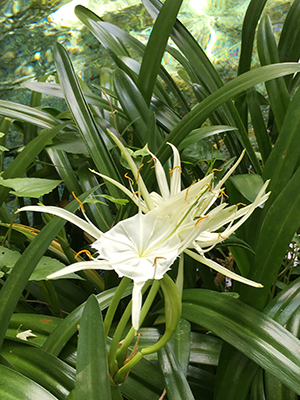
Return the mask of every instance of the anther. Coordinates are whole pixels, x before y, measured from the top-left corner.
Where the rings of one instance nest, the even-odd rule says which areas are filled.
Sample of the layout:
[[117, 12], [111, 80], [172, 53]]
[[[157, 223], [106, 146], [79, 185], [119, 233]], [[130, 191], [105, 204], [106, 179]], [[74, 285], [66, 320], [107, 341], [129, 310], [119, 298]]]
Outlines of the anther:
[[162, 259], [167, 260], [165, 259], [167, 258], [163, 257], [157, 256], [159, 257], [155, 257], [152, 267], [153, 266], [157, 265], [156, 264], [157, 259]]
[[75, 200], [79, 203], [81, 210], [83, 213], [84, 214], [85, 214], [85, 210], [83, 204], [77, 197], [74, 192], [73, 190], [72, 194]]
[[191, 185], [190, 184], [186, 190], [186, 192], [184, 200], [185, 202], [187, 200], [188, 194], [190, 187], [197, 181], [195, 180]]
[[176, 166], [172, 169], [169, 169], [170, 177], [172, 177], [173, 170], [174, 171], [177, 167], [179, 170], [181, 174], [182, 172], [182, 168], [180, 166]]
[[133, 186], [134, 182], [133, 180], [129, 175], [128, 177], [128, 173], [125, 173], [124, 176], [125, 178], [129, 179]]
[[144, 165], [145, 164], [141, 164], [138, 168], [137, 176], [136, 183], [138, 182], [140, 174], [140, 170]]
[[241, 206], [246, 206], [246, 204], [244, 203], [240, 203], [242, 202], [238, 203], [237, 202], [236, 206], [243, 205]]
[[195, 224], [195, 227], [198, 225], [200, 221], [204, 219], [209, 218], [209, 215], [206, 215], [206, 216], [198, 218]]
[[153, 157], [147, 162], [149, 163], [153, 161], [154, 161], [154, 165], [150, 167], [152, 168], [150, 169], [155, 168], [156, 159]]
[[217, 198], [220, 198], [223, 194], [226, 198], [230, 198], [229, 197], [225, 192], [223, 189]]
[[212, 169], [211, 173], [212, 172], [213, 174], [214, 171], [218, 171], [219, 172], [223, 171], [223, 169], [219, 169], [216, 168]]
[[90, 252], [91, 251], [89, 251], [85, 249], [80, 251], [75, 255], [75, 259], [76, 259], [78, 258], [80, 254], [84, 253], [88, 255], [87, 256], [91, 259], [93, 259], [93, 258]]
[[219, 241], [221, 237], [222, 240], [228, 239], [227, 238], [222, 236], [221, 233], [218, 233], [218, 239]]

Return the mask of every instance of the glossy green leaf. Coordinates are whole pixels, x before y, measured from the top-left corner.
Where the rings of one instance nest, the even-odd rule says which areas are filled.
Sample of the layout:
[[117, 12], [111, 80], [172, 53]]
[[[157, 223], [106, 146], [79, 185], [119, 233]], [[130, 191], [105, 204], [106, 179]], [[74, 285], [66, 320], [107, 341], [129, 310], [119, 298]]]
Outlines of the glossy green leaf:
[[229, 178], [235, 187], [249, 202], [253, 202], [257, 196], [262, 187], [264, 183], [264, 182], [261, 176], [256, 174], [238, 174], [240, 175], [236, 175]]
[[[273, 32], [271, 20], [267, 15], [264, 15], [261, 20], [259, 26], [257, 40], [258, 52], [261, 64], [262, 65], [274, 64], [279, 62], [279, 58], [278, 51]], [[273, 81], [266, 82], [266, 87], [273, 114], [274, 114], [275, 119], [278, 130], [280, 131], [289, 105], [290, 99], [289, 93], [286, 86], [284, 78], [280, 78]]]
[[236, 128], [228, 126], [217, 126], [213, 125], [215, 126], [207, 126], [196, 129], [190, 132], [190, 133], [187, 137], [182, 140], [178, 146], [178, 150], [181, 150], [194, 143], [205, 138], [211, 137], [211, 136], [230, 131], [235, 130]]
[[165, 51], [165, 48], [183, 0], [166, 0], [159, 13], [156, 19], [150, 35], [142, 61], [141, 68], [138, 79], [137, 84], [147, 104], [149, 105], [159, 69], [160, 67], [162, 58]]
[[[77, 332], [77, 328], [80, 322], [80, 321], [85, 303], [83, 303], [79, 306], [65, 318], [62, 322], [53, 332], [48, 338], [43, 347], [44, 350], [54, 355], [58, 355], [61, 351], [69, 339]], [[115, 292], [117, 288], [113, 288], [101, 293], [96, 296], [102, 310], [108, 307]], [[131, 284], [123, 293], [122, 298], [128, 296], [132, 290]]]
[[2, 399], [9, 400], [57, 400], [57, 397], [53, 396], [52, 394], [32, 380], [28, 378], [16, 371], [3, 365], [0, 365], [0, 395]]
[[0, 178], [0, 185], [6, 187], [13, 189], [11, 193], [18, 197], [27, 197], [38, 198], [50, 192], [59, 185], [62, 181], [48, 179], [30, 178], [18, 178], [6, 179]]
[[102, 316], [98, 302], [94, 295], [91, 295], [87, 301], [84, 307], [80, 323], [78, 346], [77, 353], [76, 378], [75, 400], [101, 400], [99, 399], [107, 400], [111, 399], [111, 393], [106, 347], [106, 341], [104, 331]]
[[[53, 138], [67, 125], [67, 123], [63, 123], [47, 131], [42, 133], [30, 142], [26, 146], [22, 151], [16, 158], [6, 169], [2, 174], [2, 178], [6, 179], [11, 178], [21, 177], [25, 174], [27, 169], [36, 157]], [[0, 205], [5, 200], [9, 192], [9, 189], [0, 186]]]
[[189, 400], [194, 400], [194, 398], [190, 388], [184, 374], [173, 350], [170, 344], [168, 342], [164, 347], [159, 350], [158, 355], [159, 363], [164, 375], [164, 376], [168, 398], [175, 400], [180, 400], [184, 399]]
[[190, 341], [191, 339], [190, 346], [190, 363], [200, 364], [204, 364], [217, 366], [218, 364], [221, 349], [223, 341], [218, 338], [212, 335], [202, 334], [195, 332], [191, 332]]
[[178, 323], [177, 327], [174, 333], [169, 342], [179, 363], [179, 364], [185, 377], [187, 374], [190, 357], [190, 352], [191, 342], [190, 344], [191, 327], [189, 322], [181, 318]]
[[[105, 143], [97, 128], [96, 124], [88, 107], [69, 58], [66, 51], [60, 44], [56, 43], [54, 47], [54, 55], [56, 66], [66, 101], [83, 139], [95, 164], [98, 171], [115, 179], [121, 182], [122, 180], [110, 155], [105, 145]], [[113, 196], [118, 197], [119, 191], [113, 186], [115, 185], [108, 185]]]
[[[184, 117], [170, 133], [167, 140], [177, 146], [192, 130], [197, 128], [209, 115], [212, 112], [226, 101], [251, 87], [267, 80], [293, 73], [300, 70], [299, 64], [295, 63], [287, 63], [281, 64], [270, 65], [255, 69], [241, 75], [235, 79], [229, 82], [209, 96], [194, 108], [188, 115]], [[171, 150], [164, 143], [156, 153], [157, 156], [163, 164], [169, 158]], [[246, 147], [248, 151], [248, 144], [244, 143]]]
[[190, 289], [183, 292], [183, 303], [182, 316], [192, 322], [196, 323], [213, 332], [246, 355], [256, 363], [263, 368], [279, 378], [283, 383], [299, 394], [300, 392], [300, 356], [299, 351], [300, 341], [275, 321], [237, 299], [225, 294], [205, 290]]
[[32, 380], [47, 390], [59, 399], [64, 399], [74, 387], [75, 383], [75, 369], [70, 366], [58, 358], [45, 352], [40, 349], [25, 345], [22, 343], [16, 343], [6, 340], [2, 350], [2, 355], [7, 359], [16, 370]]

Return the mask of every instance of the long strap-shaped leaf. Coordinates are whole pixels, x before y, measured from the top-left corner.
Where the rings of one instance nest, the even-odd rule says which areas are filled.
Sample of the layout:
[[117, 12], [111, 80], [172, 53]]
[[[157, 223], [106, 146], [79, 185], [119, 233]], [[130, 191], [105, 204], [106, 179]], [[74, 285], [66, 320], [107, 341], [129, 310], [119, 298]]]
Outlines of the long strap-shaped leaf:
[[[109, 176], [114, 179], [121, 181], [121, 178], [116, 167], [97, 128], [96, 124], [89, 108], [83, 94], [71, 63], [66, 51], [60, 44], [56, 43], [54, 47], [54, 55], [56, 66], [60, 81], [61, 86], [64, 93], [65, 99], [76, 123], [89, 152], [99, 172]], [[109, 188], [113, 196], [120, 197], [120, 193], [113, 185], [109, 185]]]
[[[268, 80], [294, 73], [300, 71], [300, 65], [296, 63], [283, 63], [279, 64], [269, 65], [249, 71], [226, 84], [206, 98], [191, 111], [188, 115], [184, 117], [170, 133], [167, 140], [177, 146], [178, 146], [185, 137], [194, 129], [198, 128], [201, 123], [215, 110], [226, 101], [239, 94], [251, 87]], [[157, 155], [162, 163], [166, 162], [171, 155], [171, 150], [164, 143], [158, 150]], [[244, 144], [248, 150], [248, 144], [246, 141]]]
[[84, 308], [80, 324], [79, 336], [77, 352], [75, 399], [78, 400], [101, 400], [111, 400], [111, 393], [108, 366], [106, 347], [106, 340], [104, 330], [102, 317], [99, 305], [95, 296], [91, 295], [87, 301]]
[[2, 399], [25, 400], [57, 400], [57, 397], [54, 396], [35, 382], [14, 370], [3, 365], [0, 365], [0, 395]]
[[150, 105], [150, 102], [157, 76], [161, 63], [162, 58], [171, 32], [183, 0], [166, 0], [159, 13], [149, 38], [142, 62], [137, 84], [147, 104]]
[[230, 296], [212, 291], [204, 290], [191, 289], [184, 291], [183, 298], [182, 316], [190, 321], [198, 324], [213, 332], [246, 355], [261, 367], [278, 377], [284, 384], [299, 394], [300, 392], [300, 341], [280, 325], [273, 320], [262, 313], [246, 305], [242, 302]]

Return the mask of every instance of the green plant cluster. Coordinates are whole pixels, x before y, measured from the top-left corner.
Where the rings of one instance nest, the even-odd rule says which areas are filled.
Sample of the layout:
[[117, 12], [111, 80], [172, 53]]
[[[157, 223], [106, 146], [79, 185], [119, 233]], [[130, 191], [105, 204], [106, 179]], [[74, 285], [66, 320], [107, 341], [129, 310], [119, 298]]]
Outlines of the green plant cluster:
[[[116, 26], [106, 22], [82, 6], [76, 6], [75, 13], [112, 57], [112, 69], [101, 68], [99, 86], [91, 89], [78, 78], [65, 49], [57, 42], [53, 48], [56, 84], [47, 82], [49, 75], [26, 86], [33, 90], [29, 106], [0, 100], [1, 165], [8, 154], [11, 162], [1, 175], [0, 184], [0, 284], [0, 399], [24, 400], [175, 399], [196, 400], [296, 400], [300, 394], [300, 279], [297, 265], [300, 217], [300, 138], [300, 92], [298, 88], [300, 65], [300, 0], [292, 1], [277, 44], [270, 19], [264, 12], [265, 0], [251, 0], [244, 19], [240, 59], [237, 77], [224, 84], [203, 50], [177, 18], [183, 0], [143, 0], [143, 5], [155, 22], [146, 46]], [[172, 308], [172, 291], [168, 280], [176, 279], [177, 263], [157, 292], [137, 338], [130, 343], [126, 363], [140, 348], [145, 356], [119, 381], [109, 373], [115, 366], [108, 365], [107, 351], [117, 343], [114, 330], [130, 300], [131, 286], [122, 288], [119, 307], [112, 311], [109, 307], [122, 285], [114, 271], [98, 272], [89, 270], [51, 281], [46, 276], [74, 262], [76, 253], [89, 248], [90, 238], [60, 218], [22, 213], [17, 224], [7, 205], [14, 199], [14, 209], [29, 203], [64, 206], [74, 214], [82, 203], [89, 218], [102, 232], [137, 212], [135, 207], [116, 186], [102, 180], [89, 170], [94, 169], [127, 186], [127, 166], [107, 129], [122, 140], [140, 167], [146, 144], [168, 170], [172, 153], [168, 141], [177, 147], [184, 163], [182, 176], [187, 187], [217, 167], [219, 179], [245, 148], [246, 153], [235, 174], [226, 184], [227, 201], [233, 204], [252, 202], [263, 182], [270, 179], [271, 197], [235, 234], [212, 251], [211, 255], [240, 274], [262, 284], [261, 289], [235, 283], [229, 286], [208, 268], [185, 255], [184, 283], [182, 297], [182, 313], [172, 337], [156, 354], [146, 350], [157, 343], [164, 331], [164, 323], [172, 324], [168, 313]], [[160, 62], [165, 51], [178, 61], [185, 84], [193, 93], [194, 107]], [[24, 134], [24, 147], [6, 152], [4, 137], [12, 127]], [[67, 111], [41, 106], [42, 94], [65, 98]], [[144, 162], [143, 178], [149, 189], [156, 190], [154, 173], [149, 163]], [[261, 66], [250, 68], [255, 39]], [[101, 317], [106, 314], [112, 321], [108, 333]], [[267, 96], [263, 96], [254, 87], [265, 82]], [[177, 47], [167, 45], [170, 36]], [[129, 328], [124, 321], [124, 333]]]

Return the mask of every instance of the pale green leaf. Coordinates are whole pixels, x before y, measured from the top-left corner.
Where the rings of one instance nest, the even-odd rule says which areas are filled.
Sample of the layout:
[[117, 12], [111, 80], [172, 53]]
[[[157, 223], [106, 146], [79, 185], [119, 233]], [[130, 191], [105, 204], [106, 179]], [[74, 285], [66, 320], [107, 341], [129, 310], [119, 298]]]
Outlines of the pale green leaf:
[[27, 197], [38, 198], [50, 192], [62, 182], [58, 180], [42, 179], [38, 178], [20, 178], [4, 179], [0, 177], [0, 185], [6, 187], [13, 189], [11, 193], [18, 197]]

